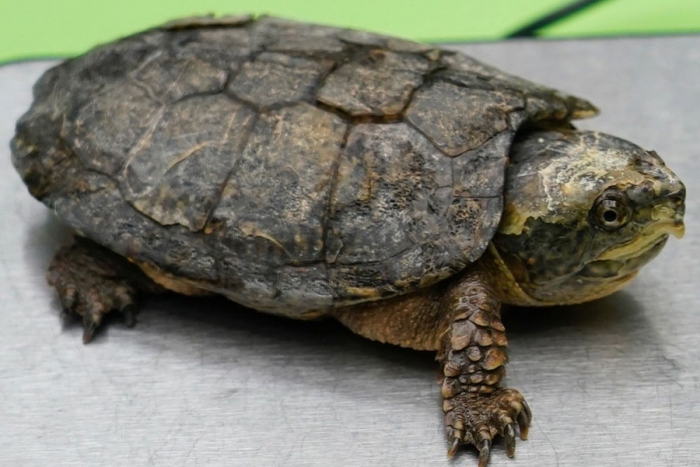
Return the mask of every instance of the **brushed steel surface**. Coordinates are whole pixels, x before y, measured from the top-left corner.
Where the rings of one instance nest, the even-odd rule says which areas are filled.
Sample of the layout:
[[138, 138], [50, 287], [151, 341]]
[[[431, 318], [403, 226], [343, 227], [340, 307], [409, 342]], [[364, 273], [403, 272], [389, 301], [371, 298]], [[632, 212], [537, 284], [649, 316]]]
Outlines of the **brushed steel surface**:
[[[31, 85], [51, 62], [26, 62], [0, 67], [0, 437], [0, 466], [165, 466], [476, 466], [475, 450], [467, 450], [448, 462], [433, 355], [363, 341], [333, 322], [301, 323], [242, 310], [221, 299], [148, 298], [133, 331], [117, 321], [87, 346], [82, 346], [80, 325], [61, 322], [58, 302], [43, 276], [54, 249], [70, 240], [70, 233], [43, 206], [30, 197], [11, 166], [8, 147], [16, 119], [29, 107]], [[463, 50], [506, 70], [589, 98], [603, 109], [603, 115], [579, 126], [609, 132], [657, 151], [688, 185], [687, 234], [683, 241], [671, 240], [660, 256], [623, 292], [588, 305], [550, 309], [512, 309], [505, 317], [511, 352], [507, 383], [525, 393], [535, 414], [529, 441], [518, 443], [515, 461], [507, 459], [501, 442], [493, 450], [491, 466], [700, 466], [697, 452], [700, 433], [700, 315], [696, 305], [700, 292], [700, 208], [697, 195], [700, 190], [700, 36], [578, 41], [527, 41], [459, 46]]]

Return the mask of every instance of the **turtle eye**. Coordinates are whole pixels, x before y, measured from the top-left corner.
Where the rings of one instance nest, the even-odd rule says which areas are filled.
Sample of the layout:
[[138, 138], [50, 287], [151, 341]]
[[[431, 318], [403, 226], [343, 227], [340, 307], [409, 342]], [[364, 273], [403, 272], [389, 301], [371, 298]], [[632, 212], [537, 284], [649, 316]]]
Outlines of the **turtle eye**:
[[594, 206], [591, 214], [593, 219], [598, 226], [606, 230], [616, 230], [626, 225], [631, 218], [632, 212], [628, 198], [625, 194], [615, 191], [611, 191], [605, 193], [599, 197]]

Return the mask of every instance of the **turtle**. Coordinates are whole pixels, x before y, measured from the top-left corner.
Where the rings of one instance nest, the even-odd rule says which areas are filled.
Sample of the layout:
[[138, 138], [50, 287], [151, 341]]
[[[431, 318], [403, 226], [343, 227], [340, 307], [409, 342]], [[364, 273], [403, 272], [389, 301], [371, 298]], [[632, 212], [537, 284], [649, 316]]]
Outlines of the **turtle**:
[[64, 308], [82, 318], [86, 344], [109, 312], [120, 312], [132, 326], [139, 297], [150, 294], [220, 295], [251, 309], [295, 319], [334, 318], [355, 333], [377, 341], [435, 353], [440, 367], [441, 391], [449, 457], [463, 445], [475, 445], [480, 467], [488, 462], [493, 441], [503, 436], [507, 456], [514, 456], [516, 433], [525, 440], [533, 414], [520, 391], [503, 386], [508, 347], [500, 305], [541, 306], [576, 304], [607, 296], [627, 284], [664, 246], [670, 234], [683, 235], [685, 186], [656, 153], [609, 134], [578, 130], [571, 121], [595, 115], [598, 109], [586, 100], [516, 77], [455, 51], [378, 34], [269, 17], [209, 16], [176, 20], [96, 48], [51, 68], [36, 82], [32, 107], [18, 122], [11, 146], [13, 164], [30, 191], [75, 232], [75, 242], [58, 250], [48, 269], [47, 280], [56, 290]]

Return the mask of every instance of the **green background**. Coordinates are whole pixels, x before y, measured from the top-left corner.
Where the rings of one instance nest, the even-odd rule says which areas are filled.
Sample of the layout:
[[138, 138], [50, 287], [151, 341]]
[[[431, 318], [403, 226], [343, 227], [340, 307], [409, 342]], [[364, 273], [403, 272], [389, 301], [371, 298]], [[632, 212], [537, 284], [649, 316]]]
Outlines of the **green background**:
[[[100, 43], [155, 25], [176, 17], [212, 13], [222, 14], [251, 12], [273, 14], [296, 19], [371, 30], [423, 41], [444, 42], [498, 39], [536, 19], [572, 2], [572, 0], [339, 0], [313, 1], [291, 0], [45, 0], [0, 0], [0, 61], [24, 58], [73, 55]], [[606, 0], [543, 30], [541, 35], [547, 37], [595, 36], [600, 35], [700, 32], [700, 0]]]

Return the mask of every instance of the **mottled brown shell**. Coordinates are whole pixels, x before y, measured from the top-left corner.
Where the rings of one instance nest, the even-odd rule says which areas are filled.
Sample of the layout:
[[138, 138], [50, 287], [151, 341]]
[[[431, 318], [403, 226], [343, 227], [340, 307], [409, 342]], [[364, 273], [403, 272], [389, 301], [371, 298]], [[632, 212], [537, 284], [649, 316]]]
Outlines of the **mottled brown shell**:
[[449, 277], [480, 257], [499, 223], [507, 155], [516, 130], [526, 121], [571, 119], [594, 111], [588, 103], [505, 74], [461, 54], [386, 36], [269, 18], [211, 17], [180, 20], [93, 50], [48, 71], [35, 86], [35, 103], [18, 124], [12, 160], [32, 192], [78, 232], [172, 279], [221, 293], [252, 308], [291, 315], [404, 293]]

